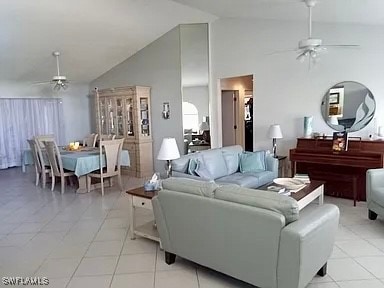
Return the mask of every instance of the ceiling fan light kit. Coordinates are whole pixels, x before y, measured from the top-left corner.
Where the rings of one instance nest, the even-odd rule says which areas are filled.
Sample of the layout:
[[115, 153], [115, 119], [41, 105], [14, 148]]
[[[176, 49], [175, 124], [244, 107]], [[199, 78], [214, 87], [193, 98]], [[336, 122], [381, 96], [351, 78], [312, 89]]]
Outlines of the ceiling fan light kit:
[[68, 88], [68, 82], [66, 76], [60, 75], [60, 67], [59, 60], [60, 52], [56, 51], [55, 50], [52, 54], [56, 59], [57, 71], [57, 75], [55, 76], [53, 76], [51, 83], [54, 84], [53, 90], [58, 91], [62, 89], [64, 89], [64, 90]]
[[308, 38], [299, 41], [297, 50], [298, 54], [296, 58], [298, 61], [303, 62], [308, 58], [311, 61], [315, 63], [319, 60], [319, 54], [327, 50], [326, 46], [339, 47], [349, 48], [350, 47], [357, 47], [360, 45], [323, 45], [322, 39], [312, 38], [312, 10], [318, 1], [316, 0], [303, 0], [308, 9]]
[[54, 91], [59, 91], [62, 89], [64, 90], [68, 88], [68, 84], [69, 82], [66, 77], [67, 76], [61, 75], [60, 74], [60, 65], [59, 60], [60, 52], [56, 51], [52, 52], [52, 54], [56, 59], [57, 75], [53, 76], [51, 81], [42, 82], [36, 83], [34, 84], [52, 84], [54, 85], [53, 88]]

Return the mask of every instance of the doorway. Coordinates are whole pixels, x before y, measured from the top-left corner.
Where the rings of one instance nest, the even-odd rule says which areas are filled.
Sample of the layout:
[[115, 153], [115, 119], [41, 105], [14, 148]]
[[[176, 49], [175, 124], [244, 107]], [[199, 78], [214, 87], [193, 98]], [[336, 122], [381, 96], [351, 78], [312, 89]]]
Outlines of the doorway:
[[244, 76], [240, 76], [220, 79], [221, 99], [222, 145], [222, 146], [241, 145], [245, 151], [253, 151], [253, 75], [248, 75]]

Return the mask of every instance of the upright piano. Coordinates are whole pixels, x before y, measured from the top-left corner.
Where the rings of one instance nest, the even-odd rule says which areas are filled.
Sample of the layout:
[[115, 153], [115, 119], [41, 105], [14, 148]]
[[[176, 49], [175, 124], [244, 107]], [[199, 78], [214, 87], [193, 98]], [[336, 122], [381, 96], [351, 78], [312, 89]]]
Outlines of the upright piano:
[[383, 159], [384, 151], [384, 141], [375, 141], [355, 139], [349, 139], [347, 151], [337, 152], [333, 152], [332, 147], [332, 138], [320, 137], [322, 138], [298, 138], [296, 148], [290, 150], [290, 155], [292, 175], [299, 173], [309, 174], [310, 179], [325, 181], [325, 194], [338, 197], [354, 199], [354, 190], [358, 200], [366, 200], [366, 170], [374, 168], [384, 168], [384, 163]]

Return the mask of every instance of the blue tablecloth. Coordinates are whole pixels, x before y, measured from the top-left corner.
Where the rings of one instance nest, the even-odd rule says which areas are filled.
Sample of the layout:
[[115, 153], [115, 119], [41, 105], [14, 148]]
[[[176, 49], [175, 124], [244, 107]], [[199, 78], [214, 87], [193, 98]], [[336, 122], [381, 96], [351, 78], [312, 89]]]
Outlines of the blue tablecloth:
[[[94, 151], [76, 151], [72, 152], [66, 151], [61, 152], [62, 163], [64, 168], [71, 171], [74, 171], [76, 176], [80, 176], [85, 175], [93, 171], [100, 169], [100, 162], [99, 151], [98, 150]], [[23, 152], [22, 161], [23, 171], [25, 171], [25, 165], [33, 164], [32, 150], [24, 150]], [[127, 150], [122, 150], [121, 157], [121, 166], [130, 166], [130, 159], [129, 154]], [[103, 162], [103, 168], [105, 165], [105, 156]]]

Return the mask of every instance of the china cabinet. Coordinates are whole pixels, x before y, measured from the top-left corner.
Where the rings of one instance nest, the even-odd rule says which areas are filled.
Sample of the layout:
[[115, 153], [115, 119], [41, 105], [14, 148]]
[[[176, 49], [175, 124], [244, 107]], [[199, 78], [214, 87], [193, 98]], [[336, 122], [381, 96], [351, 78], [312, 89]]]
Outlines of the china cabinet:
[[153, 175], [152, 138], [150, 104], [150, 87], [136, 86], [128, 86], [130, 87], [111, 88], [98, 90], [99, 97], [96, 96], [96, 122], [97, 130], [103, 134], [115, 134], [117, 138], [125, 138], [123, 149], [128, 150], [130, 157], [130, 167], [123, 167], [128, 174], [135, 177], [147, 177]]

